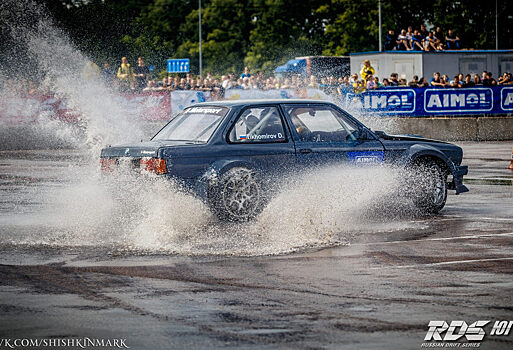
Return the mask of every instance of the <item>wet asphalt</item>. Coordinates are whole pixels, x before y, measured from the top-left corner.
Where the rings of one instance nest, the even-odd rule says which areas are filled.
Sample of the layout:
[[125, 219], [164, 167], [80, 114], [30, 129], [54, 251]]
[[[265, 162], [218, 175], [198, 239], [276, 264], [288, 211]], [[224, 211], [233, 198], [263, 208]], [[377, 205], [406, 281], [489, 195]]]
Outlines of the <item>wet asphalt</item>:
[[[47, 191], [60, 184], [55, 171], [80, 158], [80, 154], [61, 151], [0, 151], [0, 230], [11, 239], [0, 242], [0, 338], [123, 338], [131, 349], [203, 349], [222, 348], [245, 349], [277, 348], [284, 349], [421, 349], [430, 320], [463, 320], [468, 324], [478, 320], [491, 320], [485, 328], [486, 335], [480, 345], [482, 349], [513, 349], [513, 336], [489, 336], [492, 323], [497, 320], [513, 320], [513, 171], [509, 170], [513, 142], [489, 142], [484, 143], [459, 143], [464, 149], [464, 163], [471, 167], [466, 183], [471, 192], [457, 196], [450, 194], [445, 209], [436, 216], [405, 218], [411, 225], [358, 234], [346, 245], [300, 250], [290, 254], [271, 256], [192, 256], [157, 254], [122, 254], [96, 247], [63, 247], [23, 244], [12, 239], [15, 225], [7, 219], [25, 209], [31, 192], [23, 189], [41, 186]], [[37, 176], [24, 176], [24, 168], [41, 168]], [[23, 227], [36, 231], [45, 229], [37, 221]]]

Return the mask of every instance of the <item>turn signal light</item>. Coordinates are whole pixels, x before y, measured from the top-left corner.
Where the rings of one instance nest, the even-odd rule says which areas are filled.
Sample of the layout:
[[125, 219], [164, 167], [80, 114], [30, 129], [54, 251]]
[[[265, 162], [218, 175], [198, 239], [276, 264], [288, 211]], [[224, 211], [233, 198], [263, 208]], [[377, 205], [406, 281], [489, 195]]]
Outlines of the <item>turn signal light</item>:
[[102, 172], [103, 171], [107, 171], [111, 172], [115, 170], [114, 169], [116, 164], [116, 159], [112, 158], [100, 158], [100, 163]]
[[140, 169], [144, 171], [146, 171], [157, 174], [165, 174], [167, 171], [166, 161], [163, 159], [157, 158], [145, 157], [140, 159]]

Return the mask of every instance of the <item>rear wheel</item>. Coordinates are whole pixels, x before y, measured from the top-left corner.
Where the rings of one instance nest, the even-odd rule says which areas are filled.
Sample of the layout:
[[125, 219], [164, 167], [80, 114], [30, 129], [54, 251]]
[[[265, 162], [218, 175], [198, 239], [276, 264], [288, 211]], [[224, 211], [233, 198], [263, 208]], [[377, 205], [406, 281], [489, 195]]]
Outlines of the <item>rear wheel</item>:
[[445, 205], [447, 197], [447, 173], [444, 167], [438, 162], [431, 160], [430, 160], [417, 163], [413, 173], [415, 173], [413, 186], [415, 187], [413, 200], [416, 206], [425, 213], [438, 213]]
[[220, 220], [227, 221], [246, 221], [252, 219], [262, 211], [264, 204], [264, 197], [261, 184], [257, 174], [248, 168], [238, 167], [229, 170], [223, 175], [217, 184], [210, 189], [209, 196], [211, 207]]

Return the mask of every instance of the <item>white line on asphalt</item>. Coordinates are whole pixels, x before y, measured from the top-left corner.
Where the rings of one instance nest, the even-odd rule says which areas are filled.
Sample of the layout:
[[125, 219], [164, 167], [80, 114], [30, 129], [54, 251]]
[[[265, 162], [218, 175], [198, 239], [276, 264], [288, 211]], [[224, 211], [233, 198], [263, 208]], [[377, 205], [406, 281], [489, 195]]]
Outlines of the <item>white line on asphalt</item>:
[[436, 266], [447, 265], [460, 264], [480, 262], [495, 261], [513, 260], [513, 257], [506, 257], [502, 258], [494, 258], [482, 259], [462, 260], [450, 261], [434, 263], [421, 264], [411, 265], [389, 266], [375, 267], [369, 269], [372, 269], [397, 268], [408, 268], [417, 267]]
[[[513, 218], [502, 218], [496, 217], [498, 218], [488, 217], [472, 217], [472, 221], [486, 220], [497, 221], [513, 221]], [[465, 216], [453, 215], [446, 215], [443, 217], [448, 218], [456, 218], [460, 219], [465, 218]]]
[[474, 222], [475, 221], [480, 219], [483, 220], [490, 220], [495, 221], [493, 220], [502, 221], [512, 221], [513, 223], [513, 218], [494, 218], [483, 217], [479, 218], [472, 218]]
[[366, 245], [374, 245], [404, 243], [420, 243], [426, 241], [441, 241], [450, 240], [467, 239], [471, 239], [488, 237], [509, 236], [513, 236], [513, 231], [508, 233], [486, 234], [472, 235], [449, 237], [429, 238], [414, 240], [403, 240], [383, 242], [379, 242], [357, 243], [351, 244], [351, 246]]

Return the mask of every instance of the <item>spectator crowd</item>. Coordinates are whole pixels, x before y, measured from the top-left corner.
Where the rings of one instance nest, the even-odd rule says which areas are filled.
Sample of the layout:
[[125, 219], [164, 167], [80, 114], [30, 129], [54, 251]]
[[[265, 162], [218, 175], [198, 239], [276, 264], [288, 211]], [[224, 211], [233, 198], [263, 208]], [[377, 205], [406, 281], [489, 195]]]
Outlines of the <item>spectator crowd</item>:
[[447, 50], [458, 50], [462, 48], [459, 37], [450, 28], [445, 34], [440, 27], [436, 27], [436, 30], [427, 30], [425, 25], [421, 25], [419, 29], [413, 29], [410, 25], [407, 30], [403, 29], [397, 34], [391, 28], [385, 38], [384, 47], [385, 51], [397, 50], [398, 51], [428, 51], [439, 52]]
[[398, 73], [392, 73], [389, 78], [384, 78], [380, 81], [375, 74], [375, 70], [372, 66], [369, 60], [365, 60], [360, 72], [361, 80], [356, 73], [347, 79], [343, 77], [343, 85], [340, 87], [353, 92], [362, 92], [366, 90], [372, 90], [389, 87], [406, 87], [425, 88], [429, 87], [444, 88], [467, 88], [481, 86], [513, 85], [513, 78], [511, 72], [504, 72], [497, 81], [491, 72], [483, 71], [481, 75], [477, 74], [466, 74], [460, 73], [450, 78], [447, 74], [442, 75], [437, 71], [429, 81], [423, 77], [414, 76], [410, 82], [403, 78], [399, 79]]
[[[318, 89], [330, 95], [343, 96], [348, 93], [358, 93], [366, 91], [391, 87], [406, 87], [425, 88], [429, 87], [446, 88], [464, 88], [480, 86], [513, 85], [513, 80], [511, 72], [506, 72], [496, 80], [491, 72], [483, 71], [481, 75], [477, 74], [465, 74], [460, 73], [452, 77], [435, 72], [432, 78], [414, 76], [410, 82], [393, 72], [389, 77], [380, 79], [375, 75], [375, 71], [369, 60], [365, 60], [360, 72], [351, 75], [338, 77], [332, 76], [325, 77], [293, 75], [282, 77], [265, 76], [261, 70], [252, 75], [250, 67], [245, 67], [244, 72], [239, 75], [232, 73], [216, 77], [209, 73], [204, 77], [196, 76], [189, 73], [183, 74], [169, 74], [160, 79], [151, 79], [150, 70], [145, 64], [143, 57], [139, 57], [137, 65], [133, 68], [124, 56], [117, 70], [112, 69], [109, 63], [105, 62], [102, 68], [91, 62], [86, 65], [82, 73], [86, 79], [94, 74], [100, 77], [108, 85], [116, 88], [122, 93], [154, 91], [197, 91], [210, 92], [212, 99], [223, 98], [226, 90], [233, 89], [249, 90], [256, 89], [265, 91], [279, 89], [300, 89], [311, 88]], [[41, 88], [33, 81], [12, 80], [4, 85], [12, 92], [25, 95], [48, 93]]]

